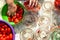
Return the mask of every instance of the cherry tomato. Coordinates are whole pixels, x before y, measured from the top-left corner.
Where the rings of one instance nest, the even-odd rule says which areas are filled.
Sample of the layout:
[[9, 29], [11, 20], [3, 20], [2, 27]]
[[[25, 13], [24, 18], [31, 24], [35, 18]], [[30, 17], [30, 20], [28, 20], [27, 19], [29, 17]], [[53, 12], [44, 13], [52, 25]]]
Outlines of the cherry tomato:
[[17, 19], [19, 20], [23, 19], [22, 18], [22, 16]]
[[9, 36], [10, 40], [12, 40], [13, 36], [11, 33]]
[[60, 10], [60, 0], [55, 0], [55, 4], [54, 2], [56, 8]]
[[2, 34], [0, 34], [0, 37], [2, 37]]
[[20, 21], [16, 18], [14, 22], [17, 23]]
[[22, 16], [23, 11], [24, 10], [20, 10], [19, 12]]
[[5, 28], [5, 26], [2, 26], [2, 28]]
[[16, 16], [17, 18], [21, 16], [17, 13]]
[[12, 18], [10, 17], [8, 17], [9, 22], [13, 21], [12, 20]]
[[11, 31], [11, 29], [9, 28], [7, 28], [7, 32], [10, 33]]
[[4, 28], [1, 28], [1, 32], [4, 32]]
[[6, 35], [5, 34], [2, 35], [5, 39]]
[[9, 26], [5, 25], [4, 24], [4, 28], [7, 28]]
[[6, 34], [5, 30], [3, 33], [2, 31], [2, 34]]
[[9, 36], [6, 36], [6, 40], [10, 40]]
[[6, 38], [1, 39], [4, 40], [6, 40]]

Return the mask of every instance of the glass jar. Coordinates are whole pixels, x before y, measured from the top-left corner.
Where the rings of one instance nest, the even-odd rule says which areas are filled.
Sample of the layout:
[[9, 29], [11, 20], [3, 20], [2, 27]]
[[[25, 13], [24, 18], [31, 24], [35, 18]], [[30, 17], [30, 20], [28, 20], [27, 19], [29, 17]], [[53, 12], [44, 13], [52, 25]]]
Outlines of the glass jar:
[[23, 21], [23, 25], [27, 26], [26, 27], [26, 28], [30, 28], [34, 27], [34, 26], [36, 23], [38, 19], [38, 13], [29, 12], [24, 16]]
[[54, 8], [52, 7], [54, 7], [52, 2], [50, 1], [46, 1], [42, 4], [44, 5], [42, 6], [44, 10], [50, 10]]
[[55, 28], [51, 33], [49, 40], [60, 40], [60, 28]]
[[36, 40], [36, 38], [34, 37], [36, 37], [31, 29], [27, 28], [25, 29], [22, 31], [21, 31], [20, 35], [21, 33], [21, 40]]

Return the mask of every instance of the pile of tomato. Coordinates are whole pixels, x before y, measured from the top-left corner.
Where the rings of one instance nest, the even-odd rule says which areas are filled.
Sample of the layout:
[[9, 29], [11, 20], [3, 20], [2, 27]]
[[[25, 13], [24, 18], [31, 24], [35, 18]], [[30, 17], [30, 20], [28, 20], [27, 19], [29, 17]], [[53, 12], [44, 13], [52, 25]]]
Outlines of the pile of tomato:
[[33, 5], [29, 6], [29, 1], [25, 1], [24, 3], [24, 7], [25, 6], [27, 10], [32, 10], [35, 6], [35, 4], [32, 8], [31, 6]]
[[[25, 8], [29, 11], [34, 12], [38, 12], [40, 9], [40, 4], [38, 2], [37, 6], [35, 5], [31, 6], [33, 5], [29, 5], [29, 1], [25, 1], [24, 4]], [[35, 2], [35, 4], [36, 4], [36, 3]]]
[[13, 36], [12, 31], [10, 27], [4, 23], [1, 23], [0, 21], [0, 40], [13, 40]]
[[16, 15], [12, 16], [8, 16], [9, 23], [10, 22], [14, 22], [15, 24], [19, 22], [19, 20], [20, 22], [23, 17], [23, 12], [24, 12], [23, 8], [21, 8], [18, 4], [17, 6]]
[[24, 6], [28, 8], [26, 9], [30, 9], [29, 10], [33, 8], [28, 6], [29, 5], [29, 1], [25, 1], [27, 2], [24, 2]]
[[60, 10], [60, 0], [55, 0], [55, 4], [54, 2], [56, 8]]

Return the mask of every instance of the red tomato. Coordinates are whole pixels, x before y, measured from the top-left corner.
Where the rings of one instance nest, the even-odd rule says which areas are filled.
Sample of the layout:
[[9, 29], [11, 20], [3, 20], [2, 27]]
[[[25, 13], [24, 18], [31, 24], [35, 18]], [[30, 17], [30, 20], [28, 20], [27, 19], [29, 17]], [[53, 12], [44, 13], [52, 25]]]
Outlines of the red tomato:
[[12, 20], [12, 18], [10, 17], [8, 17], [9, 22], [13, 21]]
[[17, 18], [13, 21], [16, 23], [20, 22], [19, 21]]
[[2, 35], [0, 39], [3, 40], [3, 36]]
[[6, 34], [1, 35], [3, 36], [4, 39], [6, 36]]
[[14, 21], [12, 17], [11, 21], [13, 22]]
[[2, 34], [0, 34], [0, 37], [2, 37]]
[[17, 17], [21, 16], [17, 13], [16, 16]]
[[4, 28], [1, 28], [1, 32], [4, 32]]
[[9, 26], [5, 25], [4, 24], [4, 28], [7, 28]]
[[16, 18], [16, 16], [13, 16], [12, 20], [13, 18], [13, 22]]
[[5, 32], [6, 34], [8, 29], [6, 28], [5, 28]]
[[10, 40], [8, 35], [7, 37], [6, 35], [6, 40]]
[[22, 16], [23, 11], [24, 10], [20, 10], [19, 12]]
[[10, 33], [11, 31], [11, 29], [9, 28], [7, 28], [7, 32]]
[[17, 19], [19, 20], [23, 19], [22, 18], [22, 16]]
[[4, 40], [6, 40], [6, 38], [1, 39]]
[[60, 0], [55, 0], [55, 4], [54, 2], [56, 8], [60, 10]]
[[5, 30], [3, 33], [2, 31], [2, 34], [6, 34]]
[[10, 40], [12, 40], [13, 36], [11, 33], [9, 36]]
[[5, 28], [5, 26], [2, 26], [2, 28]]

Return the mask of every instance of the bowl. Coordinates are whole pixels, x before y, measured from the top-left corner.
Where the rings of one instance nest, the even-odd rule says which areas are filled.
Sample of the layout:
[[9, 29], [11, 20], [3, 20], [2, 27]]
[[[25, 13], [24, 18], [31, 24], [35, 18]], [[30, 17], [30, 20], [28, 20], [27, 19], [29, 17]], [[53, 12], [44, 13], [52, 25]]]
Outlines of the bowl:
[[[1, 16], [2, 14], [2, 19], [4, 20], [13, 26], [16, 25], [14, 22], [9, 22], [7, 14], [8, 9], [8, 5], [6, 4], [5, 4], [2, 9], [1, 14], [2, 12]], [[16, 1], [14, 3], [20, 6], [23, 10], [23, 14], [22, 15], [24, 14], [24, 6], [20, 3]], [[20, 22], [23, 20], [19, 21]], [[23, 17], [22, 16], [22, 18], [23, 18]]]
[[60, 28], [56, 28], [50, 33], [49, 40], [60, 40]]
[[[11, 33], [12, 33], [12, 40], [15, 40], [15, 32], [12, 26], [6, 22], [1, 20], [0, 21], [1, 25], [0, 24], [0, 29], [1, 27], [0, 32], [1, 34], [1, 31], [3, 36], [4, 32], [5, 32], [6, 37], [5, 35], [5, 38], [7, 38], [7, 36], [11, 37], [9, 36], [10, 34], [6, 34], [6, 33], [10, 33], [7, 31], [5, 31], [5, 29], [8, 28], [10, 28], [11, 31], [10, 32]], [[3, 28], [4, 28], [4, 30], [4, 31], [2, 31], [1, 30]], [[7, 27], [6, 26], [2, 26], [3, 25], [7, 25]], [[2, 39], [1, 38], [1, 40], [2, 40]]]

